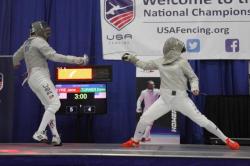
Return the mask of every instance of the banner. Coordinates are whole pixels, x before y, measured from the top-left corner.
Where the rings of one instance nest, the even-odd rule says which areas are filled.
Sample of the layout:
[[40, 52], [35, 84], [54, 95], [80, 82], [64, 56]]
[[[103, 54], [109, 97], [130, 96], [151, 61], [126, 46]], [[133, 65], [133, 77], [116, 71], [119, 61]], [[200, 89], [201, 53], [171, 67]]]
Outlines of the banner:
[[120, 59], [124, 52], [128, 52], [136, 54], [140, 59], [140, 56], [146, 57], [150, 59], [162, 56], [162, 47], [167, 38], [172, 37], [177, 37], [185, 43], [187, 51], [183, 56], [188, 59], [250, 59], [250, 51], [249, 47], [250, 39], [250, 0], [101, 0], [102, 44], [103, 42], [103, 59]]

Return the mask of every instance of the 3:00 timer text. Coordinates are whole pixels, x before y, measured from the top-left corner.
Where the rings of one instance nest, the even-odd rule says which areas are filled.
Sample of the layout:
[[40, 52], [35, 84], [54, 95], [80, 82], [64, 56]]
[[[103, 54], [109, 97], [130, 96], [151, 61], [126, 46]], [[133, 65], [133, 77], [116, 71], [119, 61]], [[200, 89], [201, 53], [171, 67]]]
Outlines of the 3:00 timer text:
[[89, 96], [85, 93], [82, 93], [78, 94], [74, 94], [74, 99], [76, 100], [87, 99], [88, 97]]

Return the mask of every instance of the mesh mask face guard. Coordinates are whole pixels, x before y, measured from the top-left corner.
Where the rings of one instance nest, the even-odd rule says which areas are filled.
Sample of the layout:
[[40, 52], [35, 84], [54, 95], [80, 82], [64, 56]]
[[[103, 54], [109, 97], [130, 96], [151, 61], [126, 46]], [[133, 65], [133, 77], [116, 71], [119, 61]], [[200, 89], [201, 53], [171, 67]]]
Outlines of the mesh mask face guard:
[[164, 44], [163, 48], [164, 60], [163, 64], [169, 64], [173, 62], [178, 59], [183, 51], [185, 51], [185, 44], [183, 42], [176, 38], [170, 37], [172, 38], [167, 39], [165, 43]]
[[45, 21], [38, 21], [34, 22], [31, 24], [30, 35], [34, 35], [42, 37], [47, 40], [49, 36], [47, 32], [49, 30], [50, 32], [50, 27], [48, 25]]

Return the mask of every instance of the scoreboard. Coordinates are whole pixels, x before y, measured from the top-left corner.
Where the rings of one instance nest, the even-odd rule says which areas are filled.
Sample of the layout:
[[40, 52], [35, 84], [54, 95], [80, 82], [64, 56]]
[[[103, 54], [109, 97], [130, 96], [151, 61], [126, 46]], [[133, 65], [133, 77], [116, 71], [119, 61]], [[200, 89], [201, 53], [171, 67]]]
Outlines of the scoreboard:
[[81, 113], [79, 114], [89, 113], [102, 114], [107, 112], [107, 89], [106, 84], [56, 84], [56, 86], [57, 92], [61, 101], [61, 111], [65, 113]]
[[83, 67], [58, 67], [56, 70], [56, 82], [55, 86], [61, 102], [61, 106], [58, 113], [71, 114], [103, 114], [107, 113], [107, 82], [112, 81], [112, 70], [111, 66], [85, 66]]

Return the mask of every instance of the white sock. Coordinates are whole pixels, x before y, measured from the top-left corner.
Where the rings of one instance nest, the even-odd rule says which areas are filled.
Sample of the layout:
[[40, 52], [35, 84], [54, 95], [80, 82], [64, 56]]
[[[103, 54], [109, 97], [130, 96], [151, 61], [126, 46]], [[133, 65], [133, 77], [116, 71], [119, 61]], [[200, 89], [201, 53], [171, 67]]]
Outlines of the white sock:
[[52, 119], [49, 123], [49, 125], [51, 132], [53, 136], [59, 137], [59, 136], [56, 125], [56, 121], [55, 114], [54, 114]]
[[206, 125], [206, 130], [207, 130], [211, 133], [215, 135], [220, 138], [223, 142], [226, 142], [227, 137], [223, 134], [221, 130], [212, 122], [209, 120], [209, 122], [207, 126]]
[[38, 132], [42, 132], [45, 131], [45, 130], [47, 126], [50, 121], [51, 120], [52, 120], [54, 114], [53, 113], [49, 111], [45, 111], [41, 122], [39, 127]]

